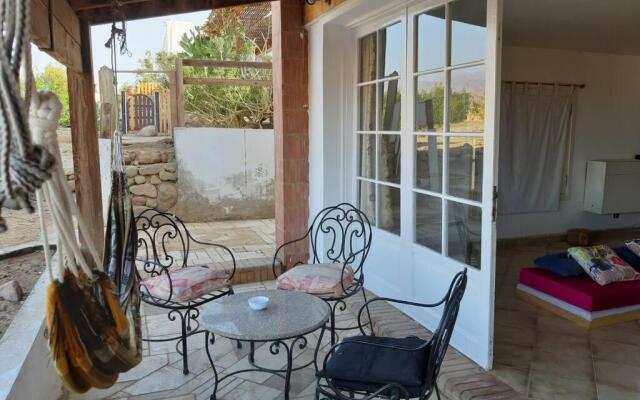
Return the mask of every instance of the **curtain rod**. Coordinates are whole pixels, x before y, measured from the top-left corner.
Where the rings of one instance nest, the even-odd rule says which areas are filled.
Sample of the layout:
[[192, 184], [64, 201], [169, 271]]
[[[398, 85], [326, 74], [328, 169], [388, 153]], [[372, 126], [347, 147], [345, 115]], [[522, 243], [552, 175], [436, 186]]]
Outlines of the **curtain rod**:
[[560, 86], [572, 86], [581, 89], [583, 89], [587, 86], [584, 84], [564, 83], [546, 82], [544, 82], [522, 81], [503, 80], [504, 83], [521, 84], [539, 85]]

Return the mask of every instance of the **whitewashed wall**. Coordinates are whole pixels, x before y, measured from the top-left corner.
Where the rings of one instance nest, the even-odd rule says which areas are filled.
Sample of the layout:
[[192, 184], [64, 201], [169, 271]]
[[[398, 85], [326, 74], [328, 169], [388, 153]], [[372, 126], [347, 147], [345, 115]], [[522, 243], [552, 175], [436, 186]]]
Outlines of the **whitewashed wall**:
[[175, 211], [184, 221], [201, 221], [225, 219], [270, 218], [274, 216], [274, 139], [272, 130], [235, 129], [219, 128], [175, 128], [174, 134], [178, 179], [178, 203]]
[[640, 223], [640, 214], [623, 214], [617, 220], [608, 215], [597, 215], [582, 211], [587, 161], [592, 159], [631, 158], [640, 151], [640, 56], [631, 56], [516, 47], [504, 47], [503, 53], [502, 78], [508, 80], [585, 83], [587, 88], [579, 91], [576, 117], [575, 138], [573, 147], [569, 197], [561, 202], [560, 210], [556, 212], [498, 216], [498, 234], [500, 238], [521, 237], [565, 232], [569, 228], [607, 229], [633, 226]]

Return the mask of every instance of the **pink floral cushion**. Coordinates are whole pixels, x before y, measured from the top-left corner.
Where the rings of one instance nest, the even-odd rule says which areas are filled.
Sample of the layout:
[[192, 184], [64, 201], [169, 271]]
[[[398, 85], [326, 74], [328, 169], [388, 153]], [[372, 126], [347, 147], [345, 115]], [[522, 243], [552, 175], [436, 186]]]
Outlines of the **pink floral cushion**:
[[343, 292], [343, 287], [348, 288], [353, 284], [354, 278], [354, 273], [352, 267], [348, 264], [344, 269], [343, 275], [343, 264], [335, 263], [324, 263], [320, 264], [305, 264], [297, 266], [279, 276], [277, 280], [277, 289], [300, 291], [315, 295], [328, 297], [341, 295]]
[[[157, 298], [182, 302], [191, 300], [212, 292], [223, 288], [229, 285], [229, 275], [225, 271], [215, 270], [202, 266], [192, 266], [170, 272], [171, 283], [166, 272], [161, 275], [144, 280], [142, 284], [150, 295]], [[171, 292], [171, 285], [174, 290]]]

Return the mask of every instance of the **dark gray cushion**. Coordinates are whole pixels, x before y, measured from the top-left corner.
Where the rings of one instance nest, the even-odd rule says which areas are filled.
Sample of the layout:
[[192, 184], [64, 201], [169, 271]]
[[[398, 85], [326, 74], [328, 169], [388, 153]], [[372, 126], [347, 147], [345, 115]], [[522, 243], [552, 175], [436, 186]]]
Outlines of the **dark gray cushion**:
[[[396, 383], [406, 388], [412, 396], [417, 396], [421, 391], [425, 381], [425, 372], [430, 346], [426, 341], [415, 337], [399, 338], [393, 338], [370, 336], [357, 336], [344, 339], [330, 358], [324, 372], [325, 377], [332, 380], [333, 384], [339, 388], [349, 390], [361, 390], [372, 392], [389, 383]], [[393, 347], [380, 347], [367, 344], [376, 344]], [[405, 348], [418, 350], [400, 350]]]

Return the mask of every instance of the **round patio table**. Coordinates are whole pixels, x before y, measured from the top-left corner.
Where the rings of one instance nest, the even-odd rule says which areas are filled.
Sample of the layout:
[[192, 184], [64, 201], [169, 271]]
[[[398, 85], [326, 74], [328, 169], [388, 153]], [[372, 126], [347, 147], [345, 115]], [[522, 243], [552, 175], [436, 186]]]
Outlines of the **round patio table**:
[[[300, 292], [279, 290], [261, 290], [241, 293], [219, 299], [204, 306], [200, 326], [205, 329], [205, 349], [214, 373], [214, 386], [211, 400], [216, 400], [218, 386], [223, 380], [240, 373], [257, 371], [270, 373], [284, 378], [284, 399], [289, 400], [290, 379], [292, 371], [304, 368], [315, 362], [324, 331], [324, 327], [330, 316], [329, 305], [321, 299], [312, 295]], [[216, 335], [240, 342], [249, 342], [250, 346], [249, 362], [254, 368], [235, 371], [219, 377], [210, 352], [210, 345], [214, 345]], [[255, 343], [268, 343], [270, 353], [275, 356], [284, 350], [287, 361], [285, 368], [277, 370], [262, 367], [255, 363], [254, 354]], [[293, 353], [296, 348], [303, 351], [307, 346], [306, 335], [322, 328], [312, 362], [293, 368]], [[270, 300], [266, 310], [255, 311], [249, 308], [248, 299], [255, 296], [267, 296]]]

